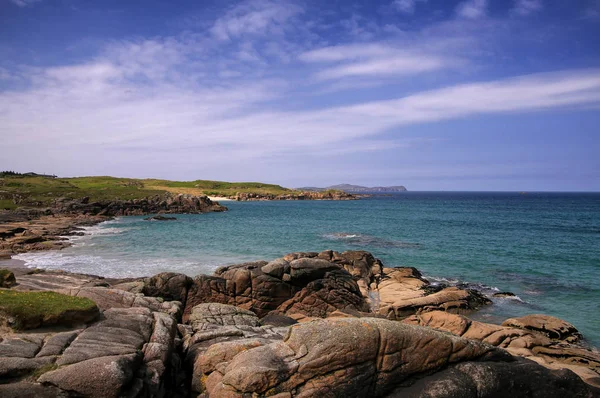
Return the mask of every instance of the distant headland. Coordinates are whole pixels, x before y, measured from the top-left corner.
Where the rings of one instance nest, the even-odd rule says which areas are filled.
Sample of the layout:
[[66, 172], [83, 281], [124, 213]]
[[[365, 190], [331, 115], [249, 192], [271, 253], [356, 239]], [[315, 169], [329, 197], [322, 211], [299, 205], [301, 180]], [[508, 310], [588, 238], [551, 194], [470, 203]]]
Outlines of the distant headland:
[[407, 190], [405, 186], [386, 186], [368, 187], [356, 185], [348, 184], [338, 184], [340, 185], [335, 185], [324, 188], [312, 187], [307, 187], [297, 188], [298, 190], [320, 192], [330, 190], [337, 190], [342, 191], [348, 193], [387, 193], [402, 192], [406, 192]]

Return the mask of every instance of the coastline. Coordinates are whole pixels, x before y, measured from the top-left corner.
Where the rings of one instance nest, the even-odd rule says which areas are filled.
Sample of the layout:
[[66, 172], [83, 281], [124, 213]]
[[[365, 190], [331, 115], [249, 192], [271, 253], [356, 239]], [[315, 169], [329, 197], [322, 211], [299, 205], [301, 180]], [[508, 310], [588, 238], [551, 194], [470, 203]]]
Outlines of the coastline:
[[[173, 364], [170, 356], [156, 353], [169, 352], [180, 357], [174, 360], [186, 367], [187, 385], [194, 393], [220, 396], [213, 379], [227, 377], [227, 372], [259, 378], [269, 389], [274, 377], [262, 377], [264, 350], [279, 363], [286, 363], [277, 355], [290, 351], [281, 344], [291, 344], [292, 356], [299, 362], [305, 357], [331, 358], [321, 364], [323, 375], [329, 375], [339, 366], [348, 369], [366, 361], [375, 353], [399, 349], [403, 359], [416, 374], [436, 372], [435, 377], [444, 378], [445, 367], [457, 362], [477, 367], [483, 354], [485, 371], [501, 379], [520, 377], [527, 381], [533, 374], [545, 382], [528, 381], [534, 389], [548, 388], [553, 392], [558, 381], [570, 391], [595, 391], [599, 385], [600, 353], [579, 345], [581, 336], [573, 326], [557, 318], [541, 315], [508, 319], [499, 325], [474, 321], [464, 316], [490, 304], [483, 297], [468, 289], [431, 285], [416, 268], [404, 267], [388, 268], [370, 253], [362, 251], [337, 252], [327, 251], [290, 253], [278, 259], [220, 267], [211, 275], [198, 275], [194, 278], [170, 272], [142, 278], [116, 279], [67, 272], [19, 269], [19, 262], [14, 262], [16, 282], [9, 290], [17, 292], [54, 291], [95, 302], [103, 316], [55, 332], [45, 332], [55, 340], [69, 333], [60, 354], [51, 358], [62, 366], [25, 380], [29, 388], [56, 388], [82, 392], [92, 380], [81, 368], [94, 370], [96, 360], [101, 369], [113, 360], [135, 369], [162, 369], [157, 375], [139, 382], [150, 387], [158, 380], [168, 380]], [[140, 332], [139, 322], [153, 326], [139, 344], [149, 345], [138, 353], [144, 360], [131, 356], [129, 347], [125, 352], [119, 351]], [[224, 373], [216, 369], [197, 366], [222, 356], [229, 365]], [[368, 374], [359, 366], [355, 373], [341, 375], [341, 383], [335, 390], [349, 392], [341, 387], [358, 375]], [[13, 350], [24, 344], [19, 334], [12, 334], [2, 344]], [[268, 367], [270, 374], [292, 374], [295, 380], [297, 368]], [[9, 378], [7, 383], [0, 385], [0, 394], [11, 386], [23, 388], [22, 380]], [[11, 372], [27, 360], [16, 356], [15, 361], [6, 361], [5, 365]], [[101, 380], [110, 388], [116, 384], [111, 374]], [[486, 378], [486, 388], [506, 389]], [[88, 341], [98, 341], [98, 350], [89, 351]], [[48, 362], [31, 362], [31, 372]], [[120, 328], [117, 333], [107, 334], [106, 326]], [[529, 385], [523, 380], [515, 388], [519, 391]], [[73, 374], [82, 383], [72, 386]], [[448, 352], [449, 346], [453, 360], [447, 363]], [[563, 369], [559, 380], [555, 369]], [[250, 393], [243, 385], [238, 391]], [[451, 372], [449, 381], [457, 377]], [[345, 355], [350, 346], [352, 355]]]

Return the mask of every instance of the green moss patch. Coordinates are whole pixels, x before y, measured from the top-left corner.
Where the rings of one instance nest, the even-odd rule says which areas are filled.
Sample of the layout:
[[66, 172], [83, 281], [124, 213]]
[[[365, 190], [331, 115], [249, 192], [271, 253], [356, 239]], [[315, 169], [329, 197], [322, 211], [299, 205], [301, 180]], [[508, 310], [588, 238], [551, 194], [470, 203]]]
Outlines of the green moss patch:
[[37, 328], [43, 326], [60, 325], [71, 326], [91, 321], [99, 314], [99, 310], [95, 303], [90, 299], [65, 295], [54, 292], [22, 292], [11, 290], [0, 290], [0, 321], [17, 330]]

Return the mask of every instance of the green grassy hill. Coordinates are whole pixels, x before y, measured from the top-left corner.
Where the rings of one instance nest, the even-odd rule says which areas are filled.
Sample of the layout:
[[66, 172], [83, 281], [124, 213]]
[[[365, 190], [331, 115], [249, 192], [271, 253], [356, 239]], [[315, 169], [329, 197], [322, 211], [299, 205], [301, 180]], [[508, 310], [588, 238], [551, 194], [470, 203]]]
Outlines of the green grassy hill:
[[192, 181], [171, 181], [167, 180], [119, 178], [105, 176], [91, 177], [59, 178], [31, 176], [6, 175], [0, 178], [0, 209], [12, 209], [22, 206], [42, 207], [50, 205], [55, 199], [64, 197], [72, 199], [88, 197], [93, 201], [120, 199], [138, 199], [168, 192], [177, 194], [184, 193], [199, 195], [204, 194], [214, 196], [231, 196], [237, 193], [280, 194], [289, 194], [295, 191], [277, 185], [249, 182], [232, 183], [228, 182], [200, 180]]

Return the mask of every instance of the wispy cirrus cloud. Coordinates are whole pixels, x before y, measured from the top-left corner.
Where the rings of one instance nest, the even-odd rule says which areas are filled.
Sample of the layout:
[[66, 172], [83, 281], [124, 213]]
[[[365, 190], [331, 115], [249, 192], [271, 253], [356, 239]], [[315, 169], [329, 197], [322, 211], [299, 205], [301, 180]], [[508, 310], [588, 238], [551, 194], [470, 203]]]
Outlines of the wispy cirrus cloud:
[[284, 33], [287, 27], [286, 25], [290, 18], [302, 13], [303, 9], [297, 4], [285, 1], [258, 0], [260, 1], [245, 1], [236, 5], [215, 21], [210, 31], [218, 40], [230, 40], [244, 35], [265, 34], [275, 34], [279, 35]]
[[394, 0], [391, 5], [396, 10], [402, 13], [407, 14], [414, 14], [416, 10], [417, 3], [423, 2], [427, 2], [429, 0]]
[[457, 16], [468, 19], [478, 19], [486, 16], [488, 4], [487, 0], [468, 0], [459, 4], [456, 10]]
[[434, 71], [457, 66], [462, 63], [458, 58], [413, 50], [406, 50], [388, 45], [368, 43], [368, 44], [335, 46], [322, 48], [306, 52], [300, 55], [299, 59], [305, 62], [312, 63], [328, 64], [335, 63], [335, 66], [329, 66], [318, 70], [314, 76], [319, 80], [338, 79], [352, 77], [370, 77], [405, 76]]
[[543, 4], [542, 0], [516, 0], [514, 8], [512, 10], [513, 13], [520, 16], [526, 16], [539, 11], [543, 9]]
[[26, 7], [31, 6], [42, 1], [43, 0], [10, 0], [12, 3], [20, 7]]

